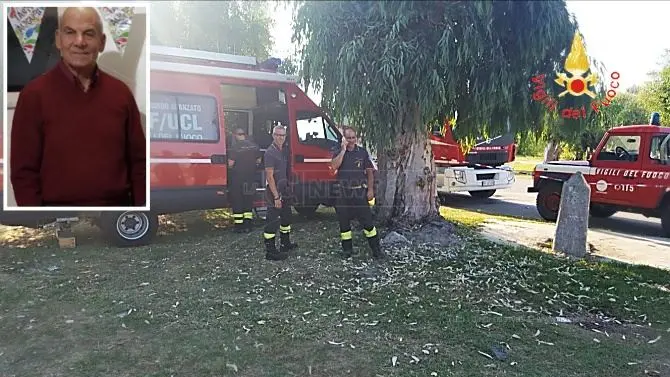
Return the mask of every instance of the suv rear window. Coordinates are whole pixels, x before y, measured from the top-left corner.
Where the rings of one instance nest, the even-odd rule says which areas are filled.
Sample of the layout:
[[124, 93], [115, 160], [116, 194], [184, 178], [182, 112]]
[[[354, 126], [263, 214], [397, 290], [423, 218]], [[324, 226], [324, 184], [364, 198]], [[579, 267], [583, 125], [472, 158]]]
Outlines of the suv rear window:
[[175, 141], [209, 143], [214, 143], [220, 141], [219, 122], [216, 99], [211, 96], [195, 95], [179, 93], [151, 92], [150, 100], [151, 104], [150, 116], [151, 114], [150, 133], [151, 140], [158, 141]]
[[7, 92], [20, 92], [26, 84], [35, 78], [46, 72], [58, 63], [60, 59], [59, 53], [55, 45], [55, 34], [57, 27], [57, 7], [47, 7], [41, 22], [37, 41], [34, 48], [32, 58], [29, 62], [15, 33], [9, 18], [5, 19], [7, 26], [7, 33], [6, 37], [7, 41]]

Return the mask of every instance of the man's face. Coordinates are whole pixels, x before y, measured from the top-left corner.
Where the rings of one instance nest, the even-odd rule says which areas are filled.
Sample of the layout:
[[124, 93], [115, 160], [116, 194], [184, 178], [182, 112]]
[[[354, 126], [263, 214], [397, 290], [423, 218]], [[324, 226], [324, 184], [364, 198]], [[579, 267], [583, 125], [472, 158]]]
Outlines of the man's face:
[[286, 129], [275, 129], [273, 133], [273, 139], [276, 144], [280, 146], [284, 144], [286, 137]]
[[63, 15], [60, 27], [56, 34], [56, 45], [60, 52], [65, 63], [73, 68], [86, 68], [93, 67], [97, 60], [99, 53], [103, 52], [106, 40], [104, 33], [99, 28], [99, 17], [94, 8], [68, 8]]
[[236, 140], [240, 141], [245, 139], [246, 138], [246, 134], [243, 131], [239, 130], [237, 132], [236, 130], [235, 136]]
[[347, 146], [348, 146], [352, 147], [356, 145], [357, 139], [356, 133], [352, 130], [349, 129], [345, 131], [344, 136], [346, 138]]

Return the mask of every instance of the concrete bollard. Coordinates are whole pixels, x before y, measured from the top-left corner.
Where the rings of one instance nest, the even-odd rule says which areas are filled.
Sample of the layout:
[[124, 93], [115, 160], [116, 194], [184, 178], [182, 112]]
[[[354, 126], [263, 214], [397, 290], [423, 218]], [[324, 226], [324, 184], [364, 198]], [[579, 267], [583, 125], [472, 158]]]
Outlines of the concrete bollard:
[[557, 252], [561, 252], [571, 256], [581, 258], [585, 256], [587, 249], [587, 237], [589, 217], [590, 197], [591, 190], [581, 172], [577, 172], [563, 185], [557, 222], [552, 249]]

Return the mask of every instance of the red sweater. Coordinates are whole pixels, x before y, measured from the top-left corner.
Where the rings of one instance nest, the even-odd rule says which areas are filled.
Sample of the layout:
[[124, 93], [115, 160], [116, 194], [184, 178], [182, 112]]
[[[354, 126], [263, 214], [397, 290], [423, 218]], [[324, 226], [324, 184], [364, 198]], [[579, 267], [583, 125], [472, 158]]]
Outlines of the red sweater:
[[146, 199], [146, 144], [139, 111], [131, 91], [123, 82], [99, 70], [88, 91], [84, 92], [79, 82], [62, 62], [51, 70], [27, 84], [20, 93], [13, 118], [11, 134], [10, 177], [18, 206], [144, 206]]

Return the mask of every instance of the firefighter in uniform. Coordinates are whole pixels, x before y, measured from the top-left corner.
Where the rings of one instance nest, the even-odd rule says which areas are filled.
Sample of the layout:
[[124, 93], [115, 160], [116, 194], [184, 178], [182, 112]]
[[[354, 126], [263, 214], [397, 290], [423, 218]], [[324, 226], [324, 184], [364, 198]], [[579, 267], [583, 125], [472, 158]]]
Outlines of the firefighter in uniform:
[[250, 232], [252, 228], [253, 212], [252, 214], [253, 201], [256, 193], [255, 186], [256, 167], [260, 162], [259, 149], [257, 145], [246, 138], [246, 134], [243, 129], [239, 128], [235, 130], [235, 141], [230, 150], [228, 162], [229, 169], [230, 199], [232, 206], [234, 225], [234, 231], [239, 233], [244, 232]]
[[357, 145], [356, 132], [347, 126], [344, 130], [341, 149], [336, 153], [331, 162], [331, 168], [336, 171], [340, 188], [336, 202], [336, 211], [338, 217], [343, 254], [346, 259], [353, 254], [351, 220], [356, 217], [363, 228], [374, 258], [383, 259], [384, 255], [380, 247], [380, 240], [373, 222], [373, 218], [369, 202], [374, 201], [374, 168], [369, 154], [366, 149]]
[[[264, 232], [264, 239], [266, 250], [266, 260], [282, 260], [288, 258], [288, 251], [297, 247], [296, 243], [290, 243], [291, 219], [291, 192], [288, 179], [288, 152], [285, 143], [287, 129], [282, 126], [277, 126], [273, 128], [273, 143], [269, 146], [264, 155], [267, 184], [266, 191], [266, 199], [268, 203], [268, 210]], [[279, 228], [280, 234], [280, 247], [277, 251], [276, 242], [276, 233]]]

